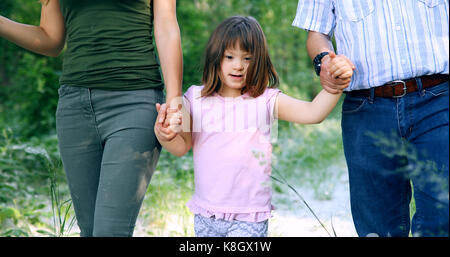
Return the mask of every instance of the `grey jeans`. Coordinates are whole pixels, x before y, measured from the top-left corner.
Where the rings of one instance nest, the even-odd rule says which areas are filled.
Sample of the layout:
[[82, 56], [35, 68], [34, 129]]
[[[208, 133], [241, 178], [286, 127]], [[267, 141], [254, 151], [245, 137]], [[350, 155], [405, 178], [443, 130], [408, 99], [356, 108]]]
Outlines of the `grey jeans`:
[[136, 220], [149, 183], [159, 157], [161, 147], [154, 134], [154, 125], [157, 115], [155, 103], [162, 103], [164, 98], [161, 90], [149, 89], [126, 91], [117, 91], [93, 89], [63, 85], [59, 90], [59, 99], [56, 115], [56, 123], [59, 148], [69, 187], [77, 220], [82, 236], [132, 236]]

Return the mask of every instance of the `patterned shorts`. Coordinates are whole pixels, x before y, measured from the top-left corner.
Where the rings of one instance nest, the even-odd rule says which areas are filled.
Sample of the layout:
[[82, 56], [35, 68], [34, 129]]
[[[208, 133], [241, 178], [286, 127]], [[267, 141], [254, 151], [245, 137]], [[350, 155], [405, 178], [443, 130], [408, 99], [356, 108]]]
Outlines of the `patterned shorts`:
[[252, 222], [240, 221], [236, 220], [230, 221], [219, 219], [216, 220], [214, 216], [209, 218], [196, 214], [194, 217], [194, 228], [196, 237], [267, 237], [268, 227], [268, 220], [260, 222]]

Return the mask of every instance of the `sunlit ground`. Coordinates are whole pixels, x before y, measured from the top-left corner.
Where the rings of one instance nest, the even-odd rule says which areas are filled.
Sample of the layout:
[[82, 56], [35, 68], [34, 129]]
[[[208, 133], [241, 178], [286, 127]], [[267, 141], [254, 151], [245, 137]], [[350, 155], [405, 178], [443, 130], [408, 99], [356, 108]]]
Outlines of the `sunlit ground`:
[[[316, 214], [325, 227], [325, 230], [317, 219], [313, 216], [306, 206], [293, 194], [284, 195], [278, 194], [274, 194], [274, 203], [277, 209], [273, 212], [273, 216], [269, 221], [269, 236], [274, 237], [325, 237], [332, 236], [345, 237], [352, 237], [357, 236], [352, 220], [349, 201], [348, 182], [343, 175], [343, 179], [337, 182], [331, 199], [323, 200], [315, 200], [313, 190], [304, 189], [298, 188], [297, 190]], [[138, 221], [135, 236], [194, 236], [193, 214], [179, 214], [173, 213], [166, 216], [164, 228], [156, 228], [147, 222], [141, 217]]]
[[[299, 237], [325, 237], [329, 236], [348, 237], [357, 236], [352, 221], [350, 209], [347, 169], [341, 147], [339, 120], [331, 119], [322, 124], [310, 126], [293, 126], [278, 135], [278, 139], [274, 146], [274, 153], [273, 176], [279, 179], [285, 179], [303, 198], [317, 216], [320, 222], [315, 217], [300, 198], [287, 186], [273, 180], [273, 203], [276, 208], [269, 222], [269, 236], [276, 237], [290, 236]], [[179, 160], [163, 153], [145, 200], [136, 227], [134, 236], [194, 236], [193, 217], [185, 205], [193, 191], [193, 173], [191, 156], [186, 156]], [[178, 170], [177, 176], [181, 179], [174, 181], [167, 174], [174, 169]]]

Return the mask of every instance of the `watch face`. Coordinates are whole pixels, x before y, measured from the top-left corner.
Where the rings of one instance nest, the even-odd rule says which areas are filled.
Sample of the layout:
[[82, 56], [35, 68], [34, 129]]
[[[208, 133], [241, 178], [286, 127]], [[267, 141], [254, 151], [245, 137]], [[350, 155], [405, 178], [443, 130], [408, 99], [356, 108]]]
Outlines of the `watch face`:
[[321, 69], [320, 64], [316, 64], [314, 68], [315, 68], [315, 72], [319, 77], [320, 75], [320, 73]]
[[326, 52], [323, 52], [319, 54], [314, 58], [314, 60], [313, 61], [316, 74], [319, 76], [320, 75], [321, 67], [321, 61], [324, 56], [330, 53]]

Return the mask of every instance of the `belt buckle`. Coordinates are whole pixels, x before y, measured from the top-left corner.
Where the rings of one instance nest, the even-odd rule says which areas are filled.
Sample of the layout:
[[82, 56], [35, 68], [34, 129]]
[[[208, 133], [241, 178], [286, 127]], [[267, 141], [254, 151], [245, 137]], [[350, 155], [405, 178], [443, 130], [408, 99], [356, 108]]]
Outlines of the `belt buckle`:
[[[393, 98], [400, 98], [406, 95], [407, 93], [407, 89], [406, 82], [402, 80], [395, 80], [390, 82], [392, 84], [398, 83], [402, 83], [403, 85], [403, 93], [400, 95], [396, 96], [395, 93], [395, 89], [393, 88], [393, 93]], [[393, 87], [394, 87], [396, 85], [392, 86]]]

